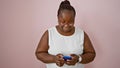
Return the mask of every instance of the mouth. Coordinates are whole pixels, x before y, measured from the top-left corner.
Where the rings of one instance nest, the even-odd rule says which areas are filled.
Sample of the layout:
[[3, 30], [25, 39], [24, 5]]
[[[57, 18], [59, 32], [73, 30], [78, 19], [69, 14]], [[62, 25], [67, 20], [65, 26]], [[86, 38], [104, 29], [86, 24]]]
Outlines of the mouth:
[[71, 29], [71, 27], [63, 27], [63, 29], [65, 32], [69, 32]]

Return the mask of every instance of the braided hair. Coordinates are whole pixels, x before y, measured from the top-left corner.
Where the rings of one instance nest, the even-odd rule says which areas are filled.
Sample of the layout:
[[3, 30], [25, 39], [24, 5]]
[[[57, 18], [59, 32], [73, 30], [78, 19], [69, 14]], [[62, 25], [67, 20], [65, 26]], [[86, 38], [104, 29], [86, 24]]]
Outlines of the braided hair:
[[65, 10], [69, 10], [74, 12], [74, 18], [76, 14], [76, 12], [73, 6], [71, 6], [70, 2], [67, 0], [63, 0], [65, 1], [62, 1], [59, 7], [57, 16], [60, 16], [58, 15], [62, 12], [61, 11]]

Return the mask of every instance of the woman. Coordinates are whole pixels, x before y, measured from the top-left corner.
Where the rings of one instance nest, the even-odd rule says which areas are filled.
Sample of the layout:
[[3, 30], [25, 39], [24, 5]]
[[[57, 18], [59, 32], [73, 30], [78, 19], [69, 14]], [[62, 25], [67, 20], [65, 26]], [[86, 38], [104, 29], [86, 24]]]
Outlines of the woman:
[[[41, 39], [36, 50], [36, 56], [38, 59], [39, 60], [45, 63], [46, 63], [47, 68], [60, 68], [58, 67], [65, 68], [84, 68], [84, 64], [88, 63], [94, 60], [96, 54], [92, 44], [87, 34], [81, 29], [75, 27], [74, 24], [75, 17], [76, 13], [74, 8], [71, 6], [69, 1], [67, 0], [63, 1], [62, 1], [59, 7], [58, 12], [58, 16], [57, 14], [58, 20], [58, 25], [57, 25], [54, 27], [50, 28], [46, 31], [45, 32], [41, 38]], [[70, 57], [68, 58], [70, 59], [65, 59], [64, 56]]]

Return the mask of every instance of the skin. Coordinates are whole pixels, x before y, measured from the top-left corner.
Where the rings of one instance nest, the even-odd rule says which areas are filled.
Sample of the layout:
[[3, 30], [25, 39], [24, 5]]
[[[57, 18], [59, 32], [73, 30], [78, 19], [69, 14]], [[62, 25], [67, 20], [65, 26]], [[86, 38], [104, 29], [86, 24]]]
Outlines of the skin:
[[[45, 31], [45, 32], [41, 38], [37, 48], [36, 51], [36, 57], [40, 60], [45, 63], [56, 63], [56, 65], [58, 65], [60, 67], [64, 65], [65, 64], [70, 65], [74, 65], [78, 62], [79, 58], [79, 56], [75, 54], [70, 54], [72, 58], [72, 60], [70, 60], [64, 61], [63, 56], [63, 54], [52, 55], [48, 53], [49, 46], [48, 43], [48, 31]], [[74, 22], [75, 17], [73, 11], [68, 10], [64, 10], [62, 11], [61, 12], [59, 16], [58, 14], [58, 25], [56, 27], [58, 32], [63, 35], [68, 36], [72, 35], [75, 31]], [[94, 60], [96, 53], [95, 55], [95, 51], [89, 38], [87, 34], [85, 32], [84, 35], [84, 50], [82, 56], [81, 54], [82, 60], [80, 63], [85, 64], [90, 62]]]
[[[63, 35], [68, 36], [72, 35], [75, 31], [74, 22], [74, 15], [73, 11], [66, 10], [62, 10], [64, 11], [61, 11], [61, 13], [58, 17], [58, 25], [56, 27], [58, 32]], [[68, 65], [75, 65], [78, 61], [79, 57], [77, 55], [73, 54], [69, 55], [72, 57], [72, 60], [70, 60], [64, 61], [65, 62], [58, 65], [59, 66], [64, 65], [64, 63]], [[59, 58], [62, 58], [64, 56], [61, 54], [60, 53], [61, 57]], [[61, 61], [62, 63], [62, 60], [60, 60]]]
[[64, 11], [61, 11], [61, 13], [58, 17], [58, 25], [56, 27], [59, 33], [63, 35], [68, 36], [73, 34], [75, 30], [74, 25], [74, 15], [73, 11], [66, 10], [62, 10]]

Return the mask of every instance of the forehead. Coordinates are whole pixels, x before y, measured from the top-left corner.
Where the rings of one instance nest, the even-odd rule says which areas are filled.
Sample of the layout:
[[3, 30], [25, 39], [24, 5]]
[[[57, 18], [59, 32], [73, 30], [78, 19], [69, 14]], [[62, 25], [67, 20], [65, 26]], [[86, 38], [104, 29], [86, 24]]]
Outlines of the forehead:
[[74, 17], [74, 12], [71, 10], [62, 10], [60, 16], [64, 17], [62, 18], [69, 17]]

